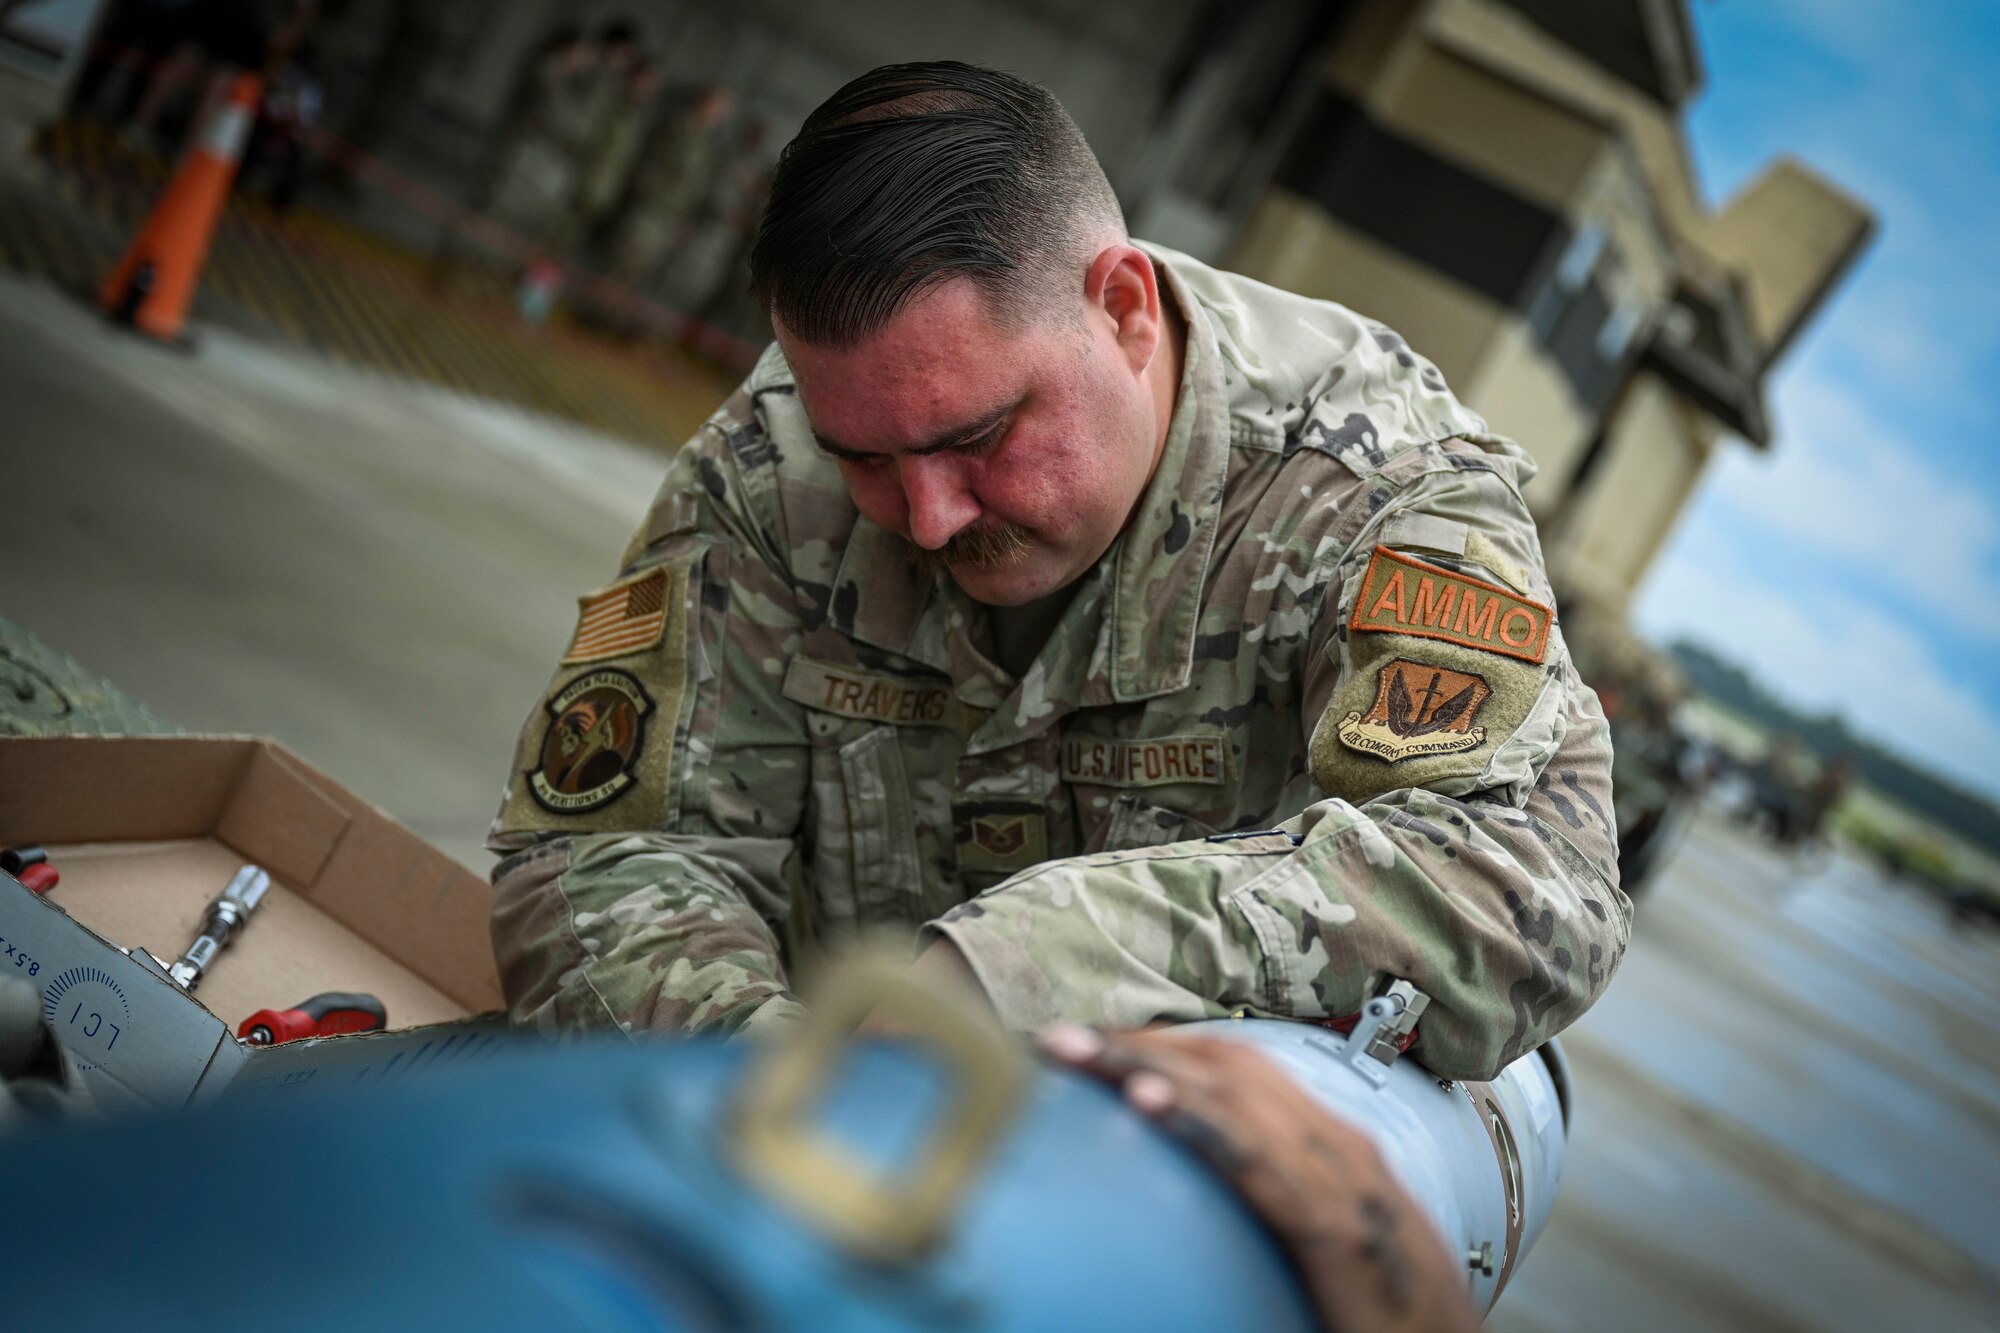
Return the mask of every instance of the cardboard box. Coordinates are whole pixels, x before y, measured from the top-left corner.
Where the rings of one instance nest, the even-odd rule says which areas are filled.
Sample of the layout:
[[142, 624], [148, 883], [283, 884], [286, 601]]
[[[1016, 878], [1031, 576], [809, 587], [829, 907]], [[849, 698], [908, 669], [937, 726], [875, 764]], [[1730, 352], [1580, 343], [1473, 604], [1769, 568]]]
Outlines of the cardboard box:
[[[478, 1057], [502, 1044], [501, 996], [488, 934], [488, 884], [276, 743], [243, 737], [0, 737], [0, 845], [42, 844], [61, 873], [61, 883], [44, 898], [0, 873], [0, 974], [27, 979], [42, 992], [45, 1011], [102, 1105], [169, 1107], [221, 1097], [292, 1095], [410, 1073]], [[323, 991], [367, 991], [386, 1003], [391, 1030], [258, 1047], [237, 1040], [234, 1029], [258, 1009], [285, 1008]], [[170, 965], [196, 936], [208, 905], [245, 862], [263, 866], [273, 881], [264, 901], [190, 994], [128, 953], [142, 948]]]

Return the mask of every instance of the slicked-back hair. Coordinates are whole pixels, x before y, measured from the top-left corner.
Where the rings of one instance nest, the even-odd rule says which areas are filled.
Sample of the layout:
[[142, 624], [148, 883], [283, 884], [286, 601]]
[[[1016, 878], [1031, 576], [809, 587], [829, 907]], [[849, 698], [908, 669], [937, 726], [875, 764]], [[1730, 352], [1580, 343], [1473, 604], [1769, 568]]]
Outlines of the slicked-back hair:
[[882, 66], [847, 84], [811, 114], [781, 155], [751, 257], [753, 290], [790, 334], [810, 344], [850, 348], [880, 330], [915, 296], [952, 278], [967, 277], [982, 290], [993, 318], [1017, 326], [1070, 295], [1079, 298], [1095, 244], [1111, 230], [1123, 236], [1123, 215], [1100, 165], [1072, 119], [1048, 90], [1012, 75], [957, 61]]

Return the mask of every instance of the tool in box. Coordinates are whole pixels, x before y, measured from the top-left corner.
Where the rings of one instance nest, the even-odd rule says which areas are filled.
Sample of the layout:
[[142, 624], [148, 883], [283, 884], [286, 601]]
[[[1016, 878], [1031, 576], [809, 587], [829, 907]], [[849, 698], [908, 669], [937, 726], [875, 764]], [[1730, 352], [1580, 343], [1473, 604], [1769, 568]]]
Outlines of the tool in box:
[[314, 996], [287, 1010], [264, 1009], [246, 1018], [237, 1030], [237, 1037], [254, 1045], [270, 1045], [304, 1038], [383, 1030], [387, 1024], [386, 1008], [377, 997], [363, 993], [328, 992]]
[[250, 915], [262, 900], [271, 885], [268, 873], [254, 865], [244, 865], [220, 895], [209, 904], [200, 933], [179, 960], [168, 967], [168, 975], [185, 990], [192, 992], [216, 957], [242, 930]]
[[46, 850], [37, 844], [0, 848], [0, 870], [12, 876], [25, 887], [38, 894], [45, 894], [59, 882], [60, 874], [48, 858]]

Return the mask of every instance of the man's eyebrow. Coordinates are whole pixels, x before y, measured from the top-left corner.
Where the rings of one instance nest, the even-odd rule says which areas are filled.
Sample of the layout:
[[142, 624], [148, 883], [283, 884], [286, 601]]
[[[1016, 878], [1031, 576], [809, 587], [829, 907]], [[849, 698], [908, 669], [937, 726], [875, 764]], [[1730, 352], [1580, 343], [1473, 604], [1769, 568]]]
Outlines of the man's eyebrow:
[[815, 439], [823, 450], [837, 459], [859, 461], [881, 457], [921, 457], [963, 446], [990, 431], [1019, 409], [1025, 399], [1025, 395], [985, 414], [971, 422], [950, 429], [919, 446], [892, 454], [851, 448], [815, 430]]

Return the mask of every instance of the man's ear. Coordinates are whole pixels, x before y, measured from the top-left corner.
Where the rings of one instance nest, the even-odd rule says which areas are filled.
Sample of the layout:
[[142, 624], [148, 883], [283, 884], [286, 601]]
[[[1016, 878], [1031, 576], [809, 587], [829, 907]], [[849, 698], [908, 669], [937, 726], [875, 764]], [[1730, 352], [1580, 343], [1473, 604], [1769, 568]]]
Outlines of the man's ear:
[[1150, 256], [1136, 247], [1122, 242], [1106, 248], [1097, 256], [1086, 273], [1085, 298], [1093, 313], [1106, 319], [1135, 373], [1143, 371], [1151, 362], [1163, 334], [1162, 307], [1156, 272]]

